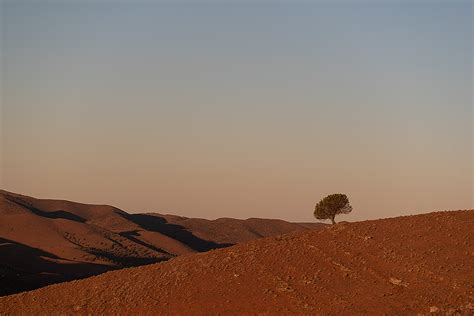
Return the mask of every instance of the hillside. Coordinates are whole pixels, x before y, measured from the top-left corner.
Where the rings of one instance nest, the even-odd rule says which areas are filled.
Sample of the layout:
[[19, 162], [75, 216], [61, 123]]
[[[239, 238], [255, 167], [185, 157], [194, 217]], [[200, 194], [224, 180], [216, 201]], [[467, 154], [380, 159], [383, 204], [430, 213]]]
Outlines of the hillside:
[[285, 314], [376, 315], [425, 314], [472, 315], [474, 311], [474, 210], [467, 211], [441, 212], [421, 215], [352, 223], [342, 223], [319, 230], [292, 233], [280, 236], [254, 240], [227, 248], [214, 250], [204, 253], [181, 256], [162, 263], [110, 272], [83, 280], [49, 286], [38, 290], [0, 298], [0, 313], [15, 314], [176, 314]]
[[83, 204], [67, 201], [37, 199], [0, 190], [0, 295], [4, 295], [35, 288], [49, 284], [91, 276], [119, 268], [136, 266], [164, 261], [179, 255], [195, 253], [228, 246], [244, 241], [296, 231], [322, 227], [322, 224], [303, 224], [291, 223], [279, 220], [261, 219], [238, 220], [232, 219], [204, 220], [157, 214], [130, 214], [112, 206]]

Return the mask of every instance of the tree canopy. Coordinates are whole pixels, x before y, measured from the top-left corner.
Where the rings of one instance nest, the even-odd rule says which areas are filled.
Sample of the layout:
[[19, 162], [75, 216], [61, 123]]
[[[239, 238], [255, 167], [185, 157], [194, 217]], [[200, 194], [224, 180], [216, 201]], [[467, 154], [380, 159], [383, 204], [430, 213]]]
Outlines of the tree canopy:
[[323, 219], [321, 220], [329, 219], [332, 221], [332, 225], [336, 223], [334, 219], [336, 215], [341, 214], [349, 214], [352, 210], [352, 206], [350, 205], [348, 197], [344, 194], [336, 193], [338, 194], [333, 194], [329, 195], [324, 198], [319, 202], [315, 205], [314, 215], [316, 219]]

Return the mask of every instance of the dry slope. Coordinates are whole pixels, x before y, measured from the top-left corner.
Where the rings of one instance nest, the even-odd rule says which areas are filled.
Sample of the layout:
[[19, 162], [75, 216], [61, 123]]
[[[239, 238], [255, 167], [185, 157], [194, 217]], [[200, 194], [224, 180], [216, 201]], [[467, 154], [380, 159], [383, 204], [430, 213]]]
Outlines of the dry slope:
[[179, 255], [200, 252], [223, 247], [261, 237], [276, 235], [293, 231], [321, 227], [321, 223], [312, 225], [293, 223], [278, 220], [262, 219], [239, 220], [233, 219], [219, 219], [214, 221], [156, 214], [130, 214], [111, 206], [101, 205], [89, 205], [66, 201], [37, 199], [0, 190], [0, 296], [40, 287], [49, 284], [91, 276], [110, 270], [164, 261]]
[[443, 314], [460, 314], [471, 315], [474, 311], [474, 211], [441, 212], [422, 215], [353, 223], [343, 223], [316, 231], [299, 232], [252, 241], [231, 247], [198, 254], [181, 256], [159, 264], [110, 272], [92, 278], [55, 285], [33, 291], [0, 298], [0, 314], [187, 314], [332, 314], [349, 315], [384, 314], [393, 315], [437, 312]]

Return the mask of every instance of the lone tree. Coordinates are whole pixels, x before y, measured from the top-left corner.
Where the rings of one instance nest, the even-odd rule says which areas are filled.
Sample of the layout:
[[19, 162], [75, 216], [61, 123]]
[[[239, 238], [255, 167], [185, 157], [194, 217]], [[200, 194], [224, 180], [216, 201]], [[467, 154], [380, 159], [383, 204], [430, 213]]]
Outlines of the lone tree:
[[344, 194], [331, 194], [322, 199], [320, 202], [315, 205], [314, 215], [316, 219], [329, 219], [332, 221], [332, 225], [336, 223], [334, 219], [336, 215], [341, 214], [347, 214], [352, 211], [352, 207], [349, 203], [348, 197]]

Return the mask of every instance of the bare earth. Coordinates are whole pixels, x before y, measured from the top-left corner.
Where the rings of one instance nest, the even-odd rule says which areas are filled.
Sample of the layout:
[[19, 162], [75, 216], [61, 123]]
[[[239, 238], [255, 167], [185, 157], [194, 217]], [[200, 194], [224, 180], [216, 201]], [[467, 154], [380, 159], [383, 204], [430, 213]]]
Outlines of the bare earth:
[[0, 298], [0, 314], [132, 314], [263, 314], [380, 315], [455, 314], [474, 315], [474, 210], [446, 212], [353, 223], [342, 223], [319, 230], [299, 232], [250, 241], [232, 247], [176, 257], [166, 262], [105, 273], [91, 278], [53, 285], [33, 291]]
[[0, 296], [37, 288], [45, 285], [87, 277], [116, 269], [160, 262], [180, 255], [201, 252], [263, 237], [278, 235], [289, 232], [320, 228], [325, 225], [315, 223], [311, 224], [290, 223], [281, 220], [265, 219], [253, 219], [241, 220], [224, 218], [215, 220], [198, 219], [158, 214], [130, 214], [114, 207], [105, 205], [90, 205], [58, 200], [41, 200], [0, 190]]

